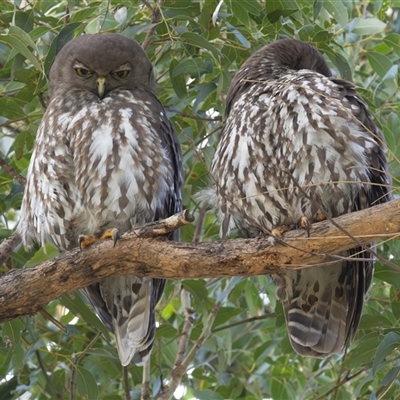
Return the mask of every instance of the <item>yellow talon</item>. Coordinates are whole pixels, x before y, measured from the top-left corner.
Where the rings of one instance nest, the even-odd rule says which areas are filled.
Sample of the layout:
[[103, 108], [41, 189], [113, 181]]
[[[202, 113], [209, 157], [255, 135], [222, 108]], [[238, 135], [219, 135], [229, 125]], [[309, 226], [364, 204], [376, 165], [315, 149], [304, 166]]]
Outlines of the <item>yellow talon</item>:
[[283, 225], [279, 227], [274, 229], [271, 231], [271, 235], [279, 237], [282, 237], [284, 233], [288, 232], [289, 231], [294, 229], [294, 227], [290, 225]]
[[307, 217], [306, 216], [302, 216], [300, 219], [300, 224], [299, 222], [300, 227], [306, 230], [307, 232], [307, 236], [310, 237], [310, 233], [311, 223]]
[[114, 244], [114, 248], [119, 238], [119, 233], [118, 229], [114, 228], [110, 228], [101, 233], [102, 234], [98, 236], [88, 235], [79, 235], [78, 240], [78, 245], [80, 249], [81, 250], [82, 250], [87, 247], [100, 240], [111, 239], [112, 239]]

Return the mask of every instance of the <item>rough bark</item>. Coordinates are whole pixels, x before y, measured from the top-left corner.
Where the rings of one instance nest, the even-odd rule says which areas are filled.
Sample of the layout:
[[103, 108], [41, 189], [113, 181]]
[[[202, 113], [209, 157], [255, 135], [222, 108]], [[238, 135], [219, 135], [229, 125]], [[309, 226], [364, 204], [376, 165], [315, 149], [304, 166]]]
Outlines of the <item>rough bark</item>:
[[[124, 234], [114, 248], [112, 241], [99, 242], [81, 251], [77, 249], [65, 253], [51, 260], [30, 268], [14, 270], [0, 276], [0, 323], [22, 315], [33, 314], [50, 301], [64, 294], [112, 276], [131, 274], [142, 276], [172, 279], [218, 277], [241, 275], [248, 276], [275, 273], [279, 270], [296, 268], [318, 265], [335, 260], [334, 254], [354, 247], [354, 241], [328, 220], [313, 225], [310, 230], [310, 237], [301, 229], [288, 232], [282, 238], [286, 244], [281, 243], [268, 237], [261, 237], [253, 239], [233, 239], [224, 241], [201, 243], [172, 243], [161, 237], [147, 237], [162, 234], [191, 221], [184, 212], [176, 221], [169, 219], [165, 222], [151, 224], [145, 228]], [[345, 215], [335, 219], [335, 223], [364, 244], [381, 239], [398, 237], [400, 230], [400, 199], [359, 212]]]

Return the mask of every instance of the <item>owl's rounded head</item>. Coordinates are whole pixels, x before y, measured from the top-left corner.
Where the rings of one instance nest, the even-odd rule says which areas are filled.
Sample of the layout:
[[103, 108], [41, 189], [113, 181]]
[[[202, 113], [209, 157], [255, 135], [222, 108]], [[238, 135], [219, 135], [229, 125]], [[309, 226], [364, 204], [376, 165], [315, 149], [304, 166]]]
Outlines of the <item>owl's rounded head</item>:
[[134, 90], [135, 87], [142, 86], [152, 90], [154, 80], [152, 71], [153, 67], [146, 54], [136, 41], [117, 34], [86, 34], [73, 39], [64, 46], [56, 57], [50, 71], [49, 84], [49, 91], [50, 99], [75, 89], [92, 92], [101, 99], [115, 89]]
[[321, 53], [315, 47], [308, 43], [295, 39], [288, 38], [279, 40], [266, 45], [261, 48], [248, 58], [240, 68], [232, 80], [226, 99], [226, 114], [229, 114], [230, 109], [235, 100], [239, 98], [242, 92], [253, 85], [252, 81], [263, 81], [279, 79], [285, 72], [308, 69], [329, 77], [332, 75], [330, 68]]
[[310, 44], [296, 39], [289, 38], [278, 40], [265, 46], [253, 55], [254, 58], [261, 57], [275, 64], [275, 67], [282, 67], [294, 70], [298, 70], [305, 69], [312, 70], [328, 77], [332, 75], [330, 68], [319, 50]]

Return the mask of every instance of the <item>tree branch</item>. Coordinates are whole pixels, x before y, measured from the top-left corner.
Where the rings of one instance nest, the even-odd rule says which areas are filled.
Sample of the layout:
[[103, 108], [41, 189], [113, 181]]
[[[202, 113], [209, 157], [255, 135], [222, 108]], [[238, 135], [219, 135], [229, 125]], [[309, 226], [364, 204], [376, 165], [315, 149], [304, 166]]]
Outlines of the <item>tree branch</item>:
[[26, 179], [11, 167], [4, 158], [0, 157], [0, 165], [7, 174], [8, 174], [23, 186], [27, 185], [26, 184]]
[[22, 240], [20, 236], [17, 232], [15, 232], [11, 235], [0, 244], [0, 265], [4, 263], [9, 257], [11, 253], [14, 249], [16, 247], [20, 244]]
[[[275, 244], [271, 237], [260, 237], [253, 239], [236, 239], [205, 243], [184, 243], [170, 242], [164, 238], [137, 237], [140, 232], [147, 235], [164, 232], [168, 229], [177, 228], [190, 221], [183, 211], [180, 218], [175, 216], [159, 223], [153, 223], [123, 235], [114, 249], [112, 241], [99, 242], [81, 251], [75, 249], [34, 267], [24, 269], [12, 270], [0, 277], [0, 323], [24, 315], [33, 314], [50, 301], [64, 294], [110, 277], [131, 274], [142, 276], [171, 279], [237, 276], [248, 276], [275, 273], [283, 269], [293, 269], [337, 261], [335, 254], [349, 249], [355, 246], [353, 240], [327, 221], [314, 224], [310, 230], [310, 238], [303, 229], [288, 232], [282, 237], [287, 245], [279, 243]], [[335, 218], [335, 222], [364, 244], [385, 238], [395, 238], [400, 236], [400, 199], [381, 205]], [[169, 221], [176, 219], [177, 226], [173, 226]], [[152, 226], [149, 232], [147, 226]]]
[[146, 0], [142, 0], [142, 3], [151, 10], [152, 14], [151, 15], [151, 23], [154, 24], [148, 31], [144, 40], [142, 44], [142, 49], [146, 51], [151, 42], [154, 34], [157, 28], [161, 13], [161, 8], [164, 2], [164, 0], [159, 0], [158, 4], [155, 4], [154, 8], [152, 8], [150, 4]]

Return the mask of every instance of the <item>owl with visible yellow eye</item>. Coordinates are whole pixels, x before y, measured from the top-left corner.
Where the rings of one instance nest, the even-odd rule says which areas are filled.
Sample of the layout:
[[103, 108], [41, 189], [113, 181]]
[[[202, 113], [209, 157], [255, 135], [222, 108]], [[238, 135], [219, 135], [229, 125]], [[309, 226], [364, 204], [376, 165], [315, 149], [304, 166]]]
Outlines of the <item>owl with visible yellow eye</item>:
[[[155, 94], [152, 64], [137, 42], [117, 34], [96, 34], [77, 37], [61, 49], [50, 71], [49, 86], [50, 102], [39, 127], [27, 177], [27, 182], [21, 210], [21, 220], [18, 230], [27, 249], [35, 243], [41, 245], [50, 243], [62, 251], [96, 240], [109, 230], [121, 234], [135, 226], [167, 217], [181, 210], [182, 163], [180, 146], [173, 127]], [[120, 362], [125, 366], [133, 360], [137, 365], [144, 365], [150, 354], [155, 336], [155, 307], [164, 290], [165, 280], [129, 276], [113, 277], [87, 287], [83, 291], [104, 324], [115, 334]], [[177, 232], [168, 237], [177, 241]]]

